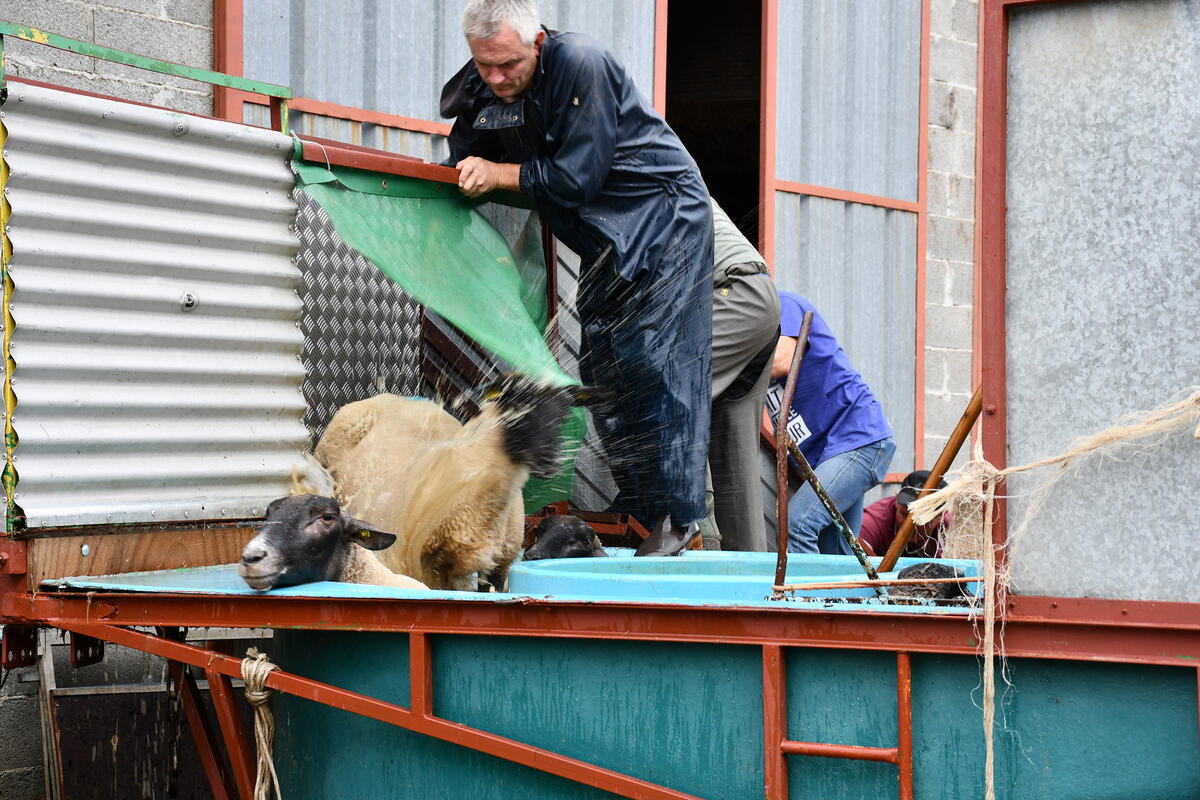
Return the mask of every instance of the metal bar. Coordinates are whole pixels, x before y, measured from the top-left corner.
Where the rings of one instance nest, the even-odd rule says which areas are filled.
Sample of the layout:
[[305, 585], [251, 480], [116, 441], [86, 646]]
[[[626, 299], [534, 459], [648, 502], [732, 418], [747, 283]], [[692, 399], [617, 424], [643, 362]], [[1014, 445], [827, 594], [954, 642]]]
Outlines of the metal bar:
[[426, 718], [433, 717], [432, 654], [427, 635], [419, 632], [409, 634], [410, 690], [410, 703], [414, 714]]
[[782, 648], [778, 645], [763, 645], [763, 683], [765, 796], [769, 800], [785, 800], [788, 795], [788, 780], [786, 758], [779, 745], [787, 738], [786, 684]]
[[[550, 599], [516, 598], [510, 602], [459, 602], [454, 600], [287, 598], [246, 596], [52, 593], [28, 594], [0, 593], [0, 621], [69, 628], [90, 624], [148, 626], [164, 624], [200, 627], [291, 628], [527, 636], [762, 645], [773, 644], [880, 651], [976, 654], [978, 644], [971, 617], [857, 609], [852, 613], [783, 605], [740, 608], [622, 602], [573, 603]], [[1005, 643], [1008, 656], [1157, 664], [1194, 667], [1200, 656], [1200, 613], [1197, 604], [1104, 601], [1013, 597], [1006, 622]]]
[[168, 672], [172, 683], [178, 693], [210, 787], [216, 800], [234, 800], [236, 796], [231, 777], [218, 754], [217, 740], [202, 706], [194, 679], [184, 663], [177, 660], [168, 660]]
[[260, 94], [272, 97], [291, 98], [291, 92], [289, 88], [264, 82], [246, 79], [208, 70], [168, 62], [122, 51], [66, 37], [0, 19], [0, 34], [104, 60], [127, 65], [155, 72]]
[[979, 582], [983, 579], [978, 576], [964, 576], [964, 577], [917, 579], [889, 579], [845, 581], [816, 583], [785, 584], [773, 586], [774, 589], [785, 591], [795, 591], [825, 589], [854, 588], [877, 586], [918, 585]]
[[899, 800], [913, 800], [913, 775], [912, 694], [911, 661], [908, 652], [897, 652], [898, 759], [899, 773]]
[[875, 582], [876, 593], [881, 598], [886, 597], [886, 591], [878, 583], [878, 576], [858, 541], [832, 500], [828, 495], [815, 473], [800, 450], [788, 437], [783, 438], [788, 450], [799, 466], [802, 473], [830, 515], [844, 540], [850, 547], [869, 579]]
[[[419, 716], [409, 709], [276, 669], [268, 675], [266, 685], [270, 688], [476, 750], [571, 780], [625, 796], [653, 800], [692, 800], [693, 796], [539, 748], [439, 718]], [[207, 672], [230, 676], [241, 676], [240, 660], [190, 645], [127, 629], [98, 624], [77, 624], [65, 628], [176, 661], [203, 667]]]
[[925, 309], [927, 278], [927, 248], [929, 131], [928, 116], [930, 86], [931, 0], [921, 0], [921, 22], [917, 166], [916, 275], [916, 306], [914, 310], [915, 330], [914, 411], [914, 433], [913, 470], [924, 465], [925, 405]]
[[301, 144], [301, 158], [314, 164], [336, 165], [423, 179], [457, 185], [459, 171], [454, 168], [426, 163], [408, 156], [398, 155], [307, 136], [299, 136]]
[[276, 97], [272, 97], [269, 105], [270, 117], [270, 125], [273, 130], [277, 130], [286, 134], [288, 131], [288, 105], [285, 99]]
[[758, 249], [774, 274], [775, 198], [777, 64], [778, 42], [778, 0], [762, 0], [760, 87], [759, 161], [760, 166], [759, 185], [760, 192]]
[[668, 17], [669, 0], [655, 0], [654, 30], [653, 73], [652, 105], [660, 116], [666, 117]]
[[[217, 71], [234, 76], [244, 76], [244, 9], [243, 0], [213, 0], [213, 66]], [[243, 93], [221, 86], [214, 86], [213, 101], [214, 117], [238, 123], [244, 123], [243, 102]]]
[[[981, 362], [983, 394], [989, 399], [983, 408], [980, 437], [984, 458], [1000, 470], [1007, 466], [1006, 401], [1006, 157], [1008, 22], [1004, 3], [997, 0], [983, 0], [980, 4], [980, 72], [978, 98], [977, 146], [978, 150], [976, 182], [978, 187], [977, 228], [978, 249], [976, 282], [980, 287], [978, 311], [981, 339], [977, 357]], [[1003, 554], [1006, 526], [1006, 502], [997, 496], [994, 515], [994, 542], [998, 558]], [[1002, 564], [997, 564], [998, 574], [1002, 574]], [[995, 602], [1004, 603], [998, 595]]]
[[235, 694], [229, 677], [207, 668], [205, 672], [209, 685], [210, 693], [225, 742], [233, 775], [239, 792], [243, 800], [250, 800], [254, 795], [256, 779], [256, 763], [241, 713], [237, 706]]
[[799, 368], [805, 354], [814, 314], [808, 310], [803, 315], [792, 360], [786, 378], [775, 429], [777, 478], [777, 559], [775, 585], [783, 584], [786, 572], [787, 554], [789, 547], [788, 502], [788, 465], [786, 445], [789, 440], [787, 422], [791, 409]]
[[834, 200], [914, 213], [920, 213], [920, 204], [912, 201], [861, 193], [829, 187], [784, 180], [775, 180], [774, 190], [794, 194], [798, 194]]
[[[979, 417], [982, 407], [982, 386], [977, 386], [967, 407], [947, 441], [918, 496], [918, 498], [934, 491], [955, 458]], [[890, 571], [902, 554], [910, 539], [915, 528], [914, 521], [910, 513], [906, 517], [878, 568], [880, 572]]]
[[898, 764], [898, 748], [884, 748], [792, 741], [785, 741], [781, 743], [782, 753], [789, 755], [799, 755], [893, 763]]
[[[317, 100], [307, 97], [292, 97], [289, 102], [289, 108], [294, 111], [350, 121], [395, 128], [402, 130], [441, 136], [448, 136], [452, 126], [446, 123], [405, 116]], [[246, 95], [244, 101], [262, 105], [268, 103], [263, 98], [253, 95]]]

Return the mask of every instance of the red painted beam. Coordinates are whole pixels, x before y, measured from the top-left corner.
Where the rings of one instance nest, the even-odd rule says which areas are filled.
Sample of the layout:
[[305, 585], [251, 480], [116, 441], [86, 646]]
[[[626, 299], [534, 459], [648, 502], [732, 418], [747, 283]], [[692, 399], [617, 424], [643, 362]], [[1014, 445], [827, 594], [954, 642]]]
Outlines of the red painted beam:
[[409, 157], [313, 137], [300, 136], [303, 160], [318, 164], [329, 164], [428, 180], [457, 186], [459, 169], [431, 164]]
[[904, 652], [897, 652], [898, 729], [898, 738], [899, 796], [900, 800], [913, 800], [913, 774], [912, 691], [911, 666], [909, 654]]
[[920, 204], [916, 202], [843, 190], [830, 187], [799, 183], [794, 181], [776, 180], [774, 188], [779, 191], [879, 207], [896, 210], [917, 213], [922, 210]]
[[[650, 800], [699, 800], [693, 796], [545, 750], [463, 725], [430, 716], [420, 716], [409, 709], [276, 669], [270, 672], [266, 682], [267, 687], [502, 758], [552, 774], [629, 797]], [[180, 662], [202, 667], [210, 674], [241, 677], [241, 660], [212, 651], [132, 630], [100, 624], [71, 624], [62, 628]]]
[[785, 755], [780, 746], [787, 738], [786, 679], [782, 649], [779, 645], [764, 645], [763, 653], [764, 759], [765, 788], [767, 800], [785, 800], [788, 796], [788, 775]]
[[409, 633], [410, 663], [410, 702], [413, 713], [424, 718], [432, 718], [433, 712], [432, 654], [428, 636], [423, 633]]
[[783, 741], [780, 746], [782, 752], [789, 755], [801, 755], [892, 763], [898, 764], [898, 748], [882, 748], [793, 741]]
[[209, 683], [210, 693], [226, 745], [238, 790], [243, 800], [253, 799], [256, 782], [257, 763], [253, 752], [250, 747], [245, 726], [237, 705], [230, 677], [206, 667], [206, 676]]
[[200, 757], [202, 767], [215, 800], [233, 800], [236, 796], [233, 781], [220, 757], [217, 741], [201, 704], [197, 687], [185, 663], [171, 659], [168, 663], [168, 674], [179, 695], [186, 718]]
[[[230, 75], [244, 77], [244, 13], [243, 0], [213, 0], [213, 70]], [[213, 86], [213, 117], [239, 123], [243, 122], [242, 102], [244, 97], [255, 97], [242, 92], [218, 86]]]
[[759, 189], [760, 193], [758, 249], [774, 275], [775, 199], [776, 169], [776, 119], [778, 28], [778, 0], [762, 0], [760, 83], [760, 94]]
[[[289, 111], [308, 113], [343, 120], [370, 124], [433, 135], [447, 136], [452, 128], [450, 124], [328, 102], [305, 97], [293, 97], [288, 101]], [[265, 97], [246, 93], [242, 93], [246, 102], [254, 102], [261, 105], [269, 103]]]
[[[786, 603], [770, 608], [727, 608], [626, 603], [579, 603], [521, 598], [509, 602], [485, 603], [448, 600], [289, 598], [246, 596], [39, 593], [35, 595], [0, 594], [0, 620], [65, 628], [81, 624], [299, 628], [584, 638], [795, 646], [976, 655], [978, 644], [973, 623], [967, 616], [805, 609]], [[1035, 611], [1040, 607], [1036, 598], [1016, 598], [1006, 623], [1004, 641], [1007, 656], [1194, 666], [1200, 655], [1200, 604], [1123, 603], [1124, 615], [1107, 601], [1044, 599], [1043, 603], [1061, 603], [1062, 619], [1024, 614], [1023, 602]]]

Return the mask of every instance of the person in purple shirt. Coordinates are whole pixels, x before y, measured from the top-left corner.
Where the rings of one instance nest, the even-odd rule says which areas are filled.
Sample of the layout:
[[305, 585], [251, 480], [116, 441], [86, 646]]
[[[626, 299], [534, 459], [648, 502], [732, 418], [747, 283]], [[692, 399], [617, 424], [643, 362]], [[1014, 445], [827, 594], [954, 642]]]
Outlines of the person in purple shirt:
[[[856, 536], [863, 517], [863, 494], [883, 480], [895, 450], [890, 427], [880, 405], [859, 373], [855, 370], [824, 319], [809, 301], [794, 293], [781, 291], [781, 332], [772, 367], [772, 385], [767, 394], [767, 406], [773, 425], [777, 425], [784, 383], [794, 355], [804, 312], [813, 311], [813, 320], [788, 417], [787, 430]], [[788, 500], [788, 552], [847, 554], [852, 552], [811, 487], [806, 483]]]

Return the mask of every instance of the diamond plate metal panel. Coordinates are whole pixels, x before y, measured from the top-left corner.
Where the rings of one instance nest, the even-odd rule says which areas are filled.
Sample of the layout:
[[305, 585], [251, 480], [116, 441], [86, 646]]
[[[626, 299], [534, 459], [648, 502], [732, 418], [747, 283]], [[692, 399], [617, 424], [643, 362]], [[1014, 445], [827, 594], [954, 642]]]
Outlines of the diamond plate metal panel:
[[420, 306], [410, 295], [339, 237], [325, 211], [303, 192], [295, 192], [300, 210], [296, 222], [301, 246], [296, 260], [301, 272], [299, 292], [303, 307], [300, 327], [305, 339], [301, 358], [306, 372], [302, 390], [308, 406], [304, 419], [315, 443], [336, 411], [344, 404], [385, 392], [403, 395], [421, 395], [420, 344]]

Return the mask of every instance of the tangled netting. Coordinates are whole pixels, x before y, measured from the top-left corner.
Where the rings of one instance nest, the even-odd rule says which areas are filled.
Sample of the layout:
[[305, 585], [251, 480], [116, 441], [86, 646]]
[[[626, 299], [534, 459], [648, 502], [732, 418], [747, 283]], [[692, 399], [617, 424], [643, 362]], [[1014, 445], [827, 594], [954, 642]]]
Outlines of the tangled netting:
[[[913, 501], [908, 507], [916, 525], [924, 524], [950, 511], [952, 523], [942, 534], [942, 556], [949, 558], [977, 559], [981, 562], [985, 589], [974, 602], [983, 606], [981, 653], [983, 661], [983, 720], [986, 744], [985, 776], [987, 800], [994, 800], [994, 760], [995, 670], [997, 659], [1004, 665], [1003, 630], [997, 631], [995, 596], [1008, 594], [1015, 554], [1034, 517], [1043, 506], [1054, 485], [1071, 469], [1088, 459], [1101, 456], [1116, 459], [1146, 455], [1186, 429], [1192, 432], [1192, 437], [1200, 441], [1200, 387], [1190, 387], [1180, 398], [1152, 411], [1127, 415], [1101, 432], [1074, 440], [1062, 454], [1023, 465], [998, 469], [982, 458], [978, 442], [971, 462], [941, 490]], [[1052, 467], [1058, 468], [1042, 476], [1025, 495], [1025, 512], [1017, 525], [1010, 529], [1002, 547], [1001, 571], [997, 571], [996, 546], [993, 537], [994, 501], [1007, 476]], [[979, 623], [978, 607], [973, 618]]]

